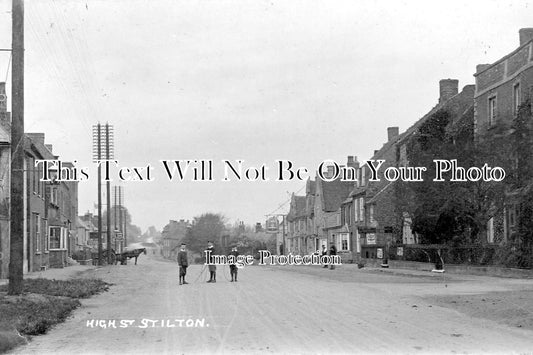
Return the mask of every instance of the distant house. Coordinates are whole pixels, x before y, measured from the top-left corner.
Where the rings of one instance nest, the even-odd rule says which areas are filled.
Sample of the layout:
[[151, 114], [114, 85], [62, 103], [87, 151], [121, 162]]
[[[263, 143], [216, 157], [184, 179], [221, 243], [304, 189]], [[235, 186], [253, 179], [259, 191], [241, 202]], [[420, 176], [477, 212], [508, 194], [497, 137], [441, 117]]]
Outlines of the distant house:
[[190, 222], [182, 219], [180, 221], [170, 220], [169, 222], [163, 229], [161, 237], [162, 243], [161, 254], [162, 252], [163, 257], [170, 259], [176, 259], [179, 247], [179, 246], [186, 235], [188, 230], [191, 226]]
[[[329, 251], [331, 243], [334, 243], [339, 254], [346, 260], [352, 260], [352, 254], [353, 246], [350, 228], [347, 224], [349, 223], [342, 214], [343, 210], [342, 207], [354, 186], [356, 177], [355, 172], [351, 179], [347, 179], [344, 182], [341, 175], [331, 181], [327, 181], [321, 178], [317, 174], [316, 181], [316, 191], [314, 211], [316, 224], [317, 236], [314, 244], [310, 250], [317, 250], [321, 251], [324, 244]], [[356, 172], [359, 165], [355, 157], [349, 156], [345, 167], [352, 169]], [[327, 180], [334, 178], [334, 171], [330, 168], [326, 175]]]
[[295, 254], [303, 255], [306, 250], [307, 222], [306, 196], [298, 196], [293, 193], [291, 197], [290, 208], [289, 212], [287, 216], [288, 231], [286, 240], [287, 244], [287, 252]]

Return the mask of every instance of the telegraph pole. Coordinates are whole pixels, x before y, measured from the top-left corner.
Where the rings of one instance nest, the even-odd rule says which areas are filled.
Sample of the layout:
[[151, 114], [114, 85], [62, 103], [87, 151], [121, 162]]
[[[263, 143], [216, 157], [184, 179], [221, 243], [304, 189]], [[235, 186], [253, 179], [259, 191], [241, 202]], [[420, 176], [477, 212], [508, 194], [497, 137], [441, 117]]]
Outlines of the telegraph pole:
[[[99, 123], [93, 126], [93, 160], [98, 163], [98, 251], [99, 265], [102, 265], [103, 246], [102, 229], [102, 203], [101, 180], [101, 166], [102, 162], [108, 162], [114, 158], [113, 145], [113, 127], [107, 123], [105, 125], [105, 130], [102, 124]], [[111, 253], [111, 232], [110, 183], [106, 172], [106, 190], [107, 194], [106, 198], [107, 206], [107, 243], [107, 261], [110, 265], [112, 260]]]
[[[98, 239], [98, 265], [102, 266], [103, 262], [102, 257], [103, 256], [102, 235], [102, 217], [101, 184], [101, 162], [102, 158], [101, 145], [101, 125], [99, 122], [96, 126], [97, 130], [96, 135], [97, 140], [96, 141], [97, 147], [96, 151], [97, 155], [98, 167], [97, 181], [98, 185], [97, 187], [98, 193], [98, 235], [97, 233]], [[94, 130], [93, 132], [93, 138], [94, 136]]]
[[[110, 186], [110, 182], [108, 178], [106, 182], [107, 218], [107, 248], [108, 264], [112, 264], [111, 245], [111, 205]], [[111, 142], [112, 128], [107, 122], [105, 127], [106, 151], [106, 160], [109, 161], [112, 157], [111, 149], [112, 145]]]
[[24, 243], [24, 193], [23, 189], [24, 149], [24, 4], [23, 0], [12, 0], [12, 111], [11, 134], [11, 158], [12, 156], [10, 183], [11, 212], [10, 217], [10, 253], [8, 294], [13, 295], [22, 294], [23, 281]]

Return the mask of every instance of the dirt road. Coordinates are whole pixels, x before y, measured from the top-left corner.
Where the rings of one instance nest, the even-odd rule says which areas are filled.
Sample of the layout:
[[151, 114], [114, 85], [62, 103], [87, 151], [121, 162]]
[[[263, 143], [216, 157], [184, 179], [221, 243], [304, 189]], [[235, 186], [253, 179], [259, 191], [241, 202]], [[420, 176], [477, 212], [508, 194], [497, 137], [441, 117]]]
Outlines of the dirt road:
[[401, 276], [356, 269], [347, 265], [331, 270], [314, 267], [249, 266], [240, 271], [239, 283], [229, 283], [227, 266], [218, 268], [217, 284], [206, 284], [204, 266], [190, 266], [188, 278], [190, 285], [178, 286], [177, 265], [167, 261], [148, 258], [142, 255], [138, 265], [105, 267], [90, 273], [114, 284], [109, 292], [84, 301], [74, 316], [45, 335], [34, 338], [30, 344], [16, 350], [16, 354], [128, 353], [250, 353], [407, 353], [414, 354], [437, 353], [533, 353], [533, 331], [478, 317], [450, 308], [450, 297], [475, 297], [488, 291], [506, 292], [510, 290], [533, 291], [533, 281], [475, 277], [425, 276]]

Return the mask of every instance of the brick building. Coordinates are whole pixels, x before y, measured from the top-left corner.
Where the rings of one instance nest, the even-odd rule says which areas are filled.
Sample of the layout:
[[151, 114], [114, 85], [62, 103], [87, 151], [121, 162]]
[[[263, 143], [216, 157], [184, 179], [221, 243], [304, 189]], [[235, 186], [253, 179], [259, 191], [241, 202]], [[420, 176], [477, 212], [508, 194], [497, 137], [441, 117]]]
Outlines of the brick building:
[[8, 278], [10, 234], [9, 236], [10, 221], [10, 211], [9, 207], [10, 195], [10, 165], [11, 147], [10, 142], [11, 138], [10, 127], [10, 114], [7, 110], [7, 98], [5, 90], [5, 83], [0, 83], [0, 278]]

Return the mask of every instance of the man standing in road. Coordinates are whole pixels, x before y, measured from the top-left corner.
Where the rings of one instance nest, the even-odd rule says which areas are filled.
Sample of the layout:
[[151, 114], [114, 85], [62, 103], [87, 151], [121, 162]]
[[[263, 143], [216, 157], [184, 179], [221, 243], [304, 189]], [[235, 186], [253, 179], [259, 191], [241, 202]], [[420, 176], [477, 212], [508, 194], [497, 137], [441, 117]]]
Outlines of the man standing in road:
[[[208, 267], [210, 273], [210, 277], [209, 281], [206, 282], [208, 283], [216, 283], [216, 265], [213, 265], [209, 264]], [[208, 241], [208, 246], [205, 252], [209, 255], [213, 256], [215, 253], [214, 244], [210, 241]], [[209, 253], [210, 251], [210, 255]]]
[[[230, 264], [230, 268], [231, 280], [230, 282], [237, 282], [237, 278], [238, 268], [236, 265], [237, 264]], [[233, 248], [232, 248], [232, 252], [231, 250], [230, 255], [234, 256], [234, 258], [236, 261], [239, 254], [235, 245]]]
[[188, 257], [186, 249], [186, 244], [182, 243], [180, 247], [180, 251], [178, 253], [177, 260], [179, 267], [179, 276], [180, 278], [179, 285], [185, 284], [189, 284], [185, 280], [186, 270], [188, 266]]
[[[333, 258], [336, 254], [337, 256], [337, 249], [333, 241], [332, 243], [331, 241], [329, 255]], [[336, 269], [335, 268], [335, 266], [333, 262], [330, 266], [330, 270]]]

